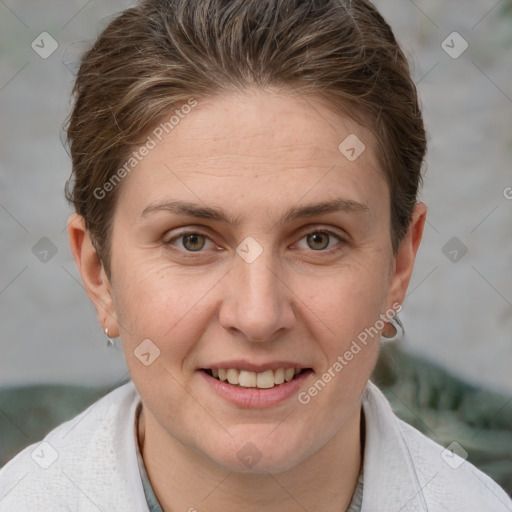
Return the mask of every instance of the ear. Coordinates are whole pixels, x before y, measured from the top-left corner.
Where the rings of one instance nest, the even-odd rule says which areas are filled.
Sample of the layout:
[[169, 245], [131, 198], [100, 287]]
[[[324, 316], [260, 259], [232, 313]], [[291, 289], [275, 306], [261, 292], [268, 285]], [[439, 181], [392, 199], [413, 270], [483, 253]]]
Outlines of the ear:
[[103, 330], [108, 327], [109, 337], [119, 337], [119, 330], [111, 286], [106, 274], [102, 263], [93, 245], [83, 217], [74, 213], [69, 219], [67, 227], [71, 250], [76, 264], [86, 291], [90, 299], [93, 303], [96, 309], [99, 322]]
[[394, 303], [402, 304], [405, 299], [407, 289], [409, 284], [413, 269], [417, 252], [422, 238], [426, 218], [427, 206], [423, 203], [417, 203], [414, 208], [411, 221], [408, 230], [401, 241], [395, 257], [392, 273], [390, 279], [390, 284], [388, 298], [388, 307], [391, 308]]

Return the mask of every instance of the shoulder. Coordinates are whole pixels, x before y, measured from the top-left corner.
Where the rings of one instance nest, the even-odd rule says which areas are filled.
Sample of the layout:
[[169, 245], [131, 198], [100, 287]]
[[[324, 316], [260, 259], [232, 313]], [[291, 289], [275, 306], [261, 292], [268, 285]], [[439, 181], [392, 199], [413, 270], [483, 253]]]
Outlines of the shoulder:
[[427, 502], [438, 506], [440, 510], [457, 510], [461, 509], [474, 510], [512, 511], [512, 501], [505, 491], [491, 478], [469, 462], [468, 455], [463, 446], [455, 440], [444, 447], [435, 442], [402, 420], [397, 419], [405, 443], [409, 451], [417, 472], [428, 476], [424, 483], [423, 493]]
[[58, 426], [41, 441], [25, 448], [0, 470], [0, 511], [26, 511], [47, 507], [52, 510], [98, 510], [122, 510], [123, 504], [130, 506], [141, 501], [140, 510], [144, 510], [143, 493], [137, 466], [133, 425], [135, 409], [140, 399], [132, 382], [128, 382], [99, 400], [73, 419]]
[[[399, 503], [405, 511], [484, 511], [512, 511], [512, 500], [499, 485], [468, 461], [464, 449], [455, 440], [446, 447], [440, 445], [397, 417], [392, 410], [387, 400], [377, 387], [370, 382], [363, 395], [363, 403], [368, 433], [364, 463], [372, 466], [368, 471], [368, 493], [372, 492], [384, 500], [389, 499], [388, 507], [378, 509], [394, 511]], [[365, 467], [365, 488], [367, 483]]]

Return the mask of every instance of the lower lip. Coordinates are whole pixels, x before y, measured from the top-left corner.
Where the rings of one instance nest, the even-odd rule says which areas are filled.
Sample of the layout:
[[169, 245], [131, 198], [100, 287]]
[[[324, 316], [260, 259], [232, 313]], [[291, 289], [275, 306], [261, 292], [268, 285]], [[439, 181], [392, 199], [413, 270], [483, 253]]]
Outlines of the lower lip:
[[274, 406], [279, 404], [291, 397], [298, 394], [299, 390], [305, 381], [313, 372], [309, 369], [302, 372], [292, 380], [268, 389], [250, 388], [238, 387], [222, 381], [218, 380], [202, 370], [198, 371], [216, 393], [228, 401], [242, 408], [264, 408]]

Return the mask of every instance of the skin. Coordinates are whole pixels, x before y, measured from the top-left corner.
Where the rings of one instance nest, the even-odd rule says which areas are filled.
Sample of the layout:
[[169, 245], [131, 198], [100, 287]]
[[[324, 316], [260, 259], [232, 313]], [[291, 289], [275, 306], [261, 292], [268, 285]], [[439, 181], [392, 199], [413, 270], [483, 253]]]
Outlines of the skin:
[[[344, 511], [352, 498], [361, 464], [360, 443], [361, 395], [375, 365], [380, 340], [377, 336], [305, 406], [294, 397], [266, 409], [243, 409], [227, 402], [212, 391], [198, 370], [228, 359], [244, 359], [257, 363], [290, 359], [314, 370], [300, 391], [307, 390], [347, 349], [360, 332], [374, 324], [394, 303], [403, 303], [425, 223], [426, 206], [418, 202], [411, 223], [395, 257], [391, 249], [389, 191], [377, 159], [376, 140], [368, 130], [348, 118], [336, 114], [318, 99], [252, 89], [203, 101], [123, 179], [113, 221], [110, 281], [92, 246], [82, 218], [73, 214], [68, 225], [72, 252], [100, 322], [111, 336], [121, 336], [127, 364], [143, 405], [138, 437], [147, 471], [156, 494], [165, 510], [198, 510]], [[148, 205], [178, 200], [219, 208], [240, 222], [236, 225], [159, 210], [141, 217]], [[335, 211], [283, 222], [280, 217], [290, 208], [325, 201], [339, 197], [363, 204], [367, 209]], [[349, 134], [355, 134], [367, 147], [352, 163], [337, 148]], [[132, 352], [148, 337], [160, 349], [160, 356], [147, 367]], [[264, 250], [254, 262], [248, 263], [235, 252], [240, 243], [250, 235]], [[258, 449], [262, 459], [248, 469], [236, 455], [248, 441]], [[190, 244], [177, 234], [183, 226], [207, 236]], [[313, 230], [332, 230], [333, 236], [307, 237]], [[205, 243], [200, 252], [187, 250]]]

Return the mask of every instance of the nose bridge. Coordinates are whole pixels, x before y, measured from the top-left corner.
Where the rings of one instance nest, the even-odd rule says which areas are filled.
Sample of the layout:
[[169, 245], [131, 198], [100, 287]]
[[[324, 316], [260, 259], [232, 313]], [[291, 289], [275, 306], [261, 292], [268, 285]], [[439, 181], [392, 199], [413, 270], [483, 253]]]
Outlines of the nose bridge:
[[[260, 255], [256, 260], [250, 263], [243, 261], [238, 261], [239, 273], [241, 281], [245, 286], [247, 293], [246, 302], [258, 308], [269, 304], [276, 299], [275, 294], [279, 292], [278, 280], [272, 255], [270, 249], [264, 254]], [[241, 287], [241, 292], [244, 293], [244, 287]]]
[[245, 247], [243, 242], [238, 248], [231, 279], [229, 299], [224, 306], [221, 318], [225, 328], [242, 332], [251, 341], [266, 341], [272, 338], [276, 332], [284, 328], [289, 328], [293, 325], [294, 315], [289, 292], [279, 276], [279, 266], [275, 261], [275, 256], [271, 248], [261, 248], [256, 253], [257, 247], [250, 240]]

